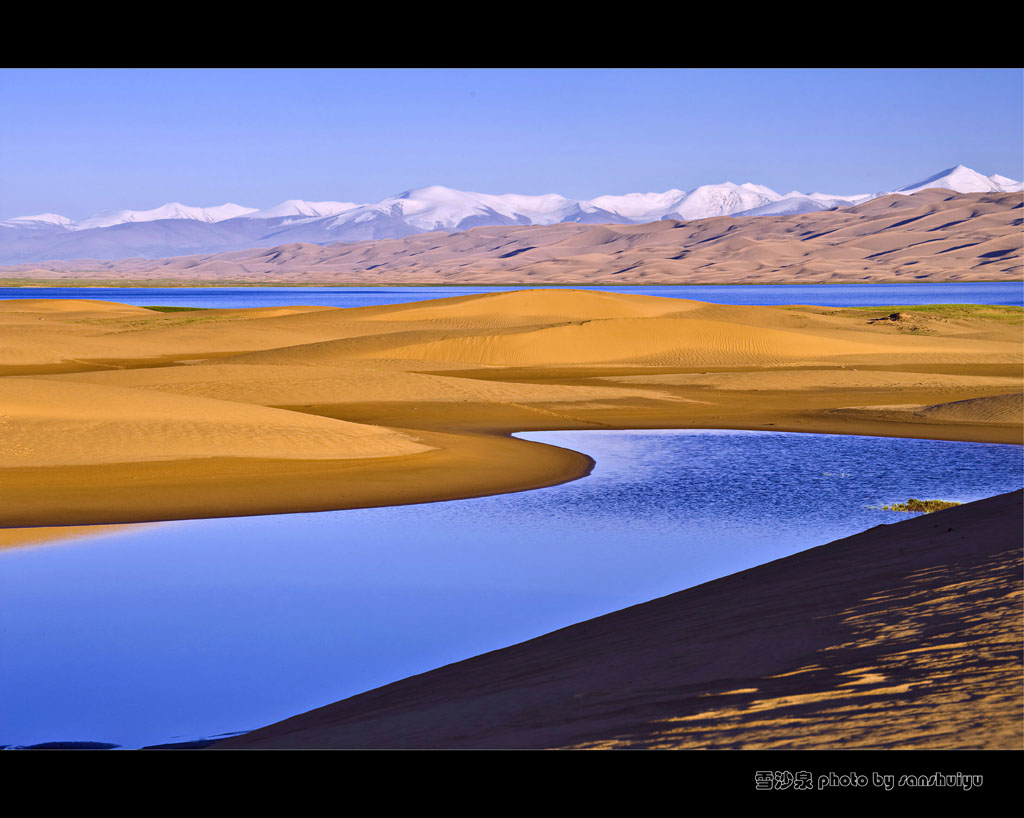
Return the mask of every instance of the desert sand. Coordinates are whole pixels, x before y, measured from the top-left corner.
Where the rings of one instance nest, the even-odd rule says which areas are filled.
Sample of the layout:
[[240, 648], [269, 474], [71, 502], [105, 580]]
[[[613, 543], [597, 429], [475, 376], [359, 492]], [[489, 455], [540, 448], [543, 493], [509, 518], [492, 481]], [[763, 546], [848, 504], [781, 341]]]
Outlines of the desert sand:
[[523, 290], [387, 306], [347, 309], [308, 307], [161, 312], [103, 301], [18, 299], [0, 302], [0, 427], [6, 445], [0, 455], [1, 527], [73, 526], [363, 507], [459, 498], [552, 485], [587, 474], [593, 463], [585, 455], [509, 437], [514, 431], [605, 428], [735, 428], [1022, 443], [1022, 327], [1019, 307], [905, 307], [894, 320], [888, 310], [726, 306], [670, 298], [572, 290]]
[[1022, 661], [1022, 491], [1012, 493], [888, 525], [498, 650], [406, 679], [216, 744], [214, 749], [371, 748], [918, 749], [1024, 749], [1024, 665]]
[[666, 220], [632, 225], [567, 223], [544, 226], [487, 226], [454, 233], [432, 232], [399, 239], [330, 244], [291, 243], [269, 248], [155, 259], [53, 261], [0, 267], [0, 278], [16, 282], [36, 280], [75, 286], [105, 282], [124, 287], [133, 282], [179, 286], [198, 283], [299, 284], [455, 284], [462, 285], [613, 284], [737, 284], [920, 281], [1020, 281], [1022, 273], [1021, 193], [959, 193], [941, 189], [928, 189], [909, 196], [892, 194], [850, 208], [783, 216], [718, 217], [687, 221]]

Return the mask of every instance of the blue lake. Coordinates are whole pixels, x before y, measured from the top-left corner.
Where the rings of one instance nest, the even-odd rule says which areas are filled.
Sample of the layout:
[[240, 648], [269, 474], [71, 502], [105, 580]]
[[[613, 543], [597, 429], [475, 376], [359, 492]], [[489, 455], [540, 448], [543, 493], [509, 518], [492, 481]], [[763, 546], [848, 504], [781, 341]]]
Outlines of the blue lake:
[[555, 629], [910, 516], [877, 508], [912, 497], [970, 501], [1023, 487], [1022, 450], [1019, 446], [867, 437], [699, 430], [529, 432], [518, 436], [586, 452], [597, 461], [592, 475], [561, 486], [478, 499], [386, 508], [127, 526], [92, 537], [0, 551], [0, 745], [79, 740], [109, 742], [131, 747], [251, 729], [423, 671], [531, 638]]
[[[690, 299], [725, 304], [762, 305], [802, 304], [836, 307], [876, 306], [953, 303], [1024, 305], [1024, 282], [980, 282], [976, 283], [936, 283], [875, 284], [645, 286], [548, 288], [553, 289], [586, 289]], [[306, 305], [350, 307], [403, 303], [481, 293], [520, 290], [527, 287], [397, 287], [141, 288], [0, 288], [0, 300], [20, 298], [59, 298], [108, 300], [137, 305], [147, 305], [236, 308]]]

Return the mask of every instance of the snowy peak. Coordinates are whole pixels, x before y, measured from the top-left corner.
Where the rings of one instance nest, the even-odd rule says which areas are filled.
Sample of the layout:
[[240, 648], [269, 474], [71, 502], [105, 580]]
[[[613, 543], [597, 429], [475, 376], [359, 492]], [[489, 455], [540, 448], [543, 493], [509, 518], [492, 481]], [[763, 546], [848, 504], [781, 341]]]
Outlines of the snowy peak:
[[516, 194], [487, 194], [463, 191], [438, 185], [433, 185], [405, 191], [372, 204], [362, 205], [333, 219], [328, 226], [338, 231], [350, 224], [364, 224], [376, 219], [399, 219], [411, 227], [421, 231], [446, 230], [458, 230], [474, 224], [550, 224], [560, 222], [578, 203], [557, 194], [528, 195]]
[[130, 222], [146, 222], [162, 220], [190, 220], [213, 223], [241, 216], [255, 211], [255, 208], [247, 208], [231, 203], [209, 208], [194, 207], [172, 202], [150, 210], [139, 211], [129, 210], [107, 211], [93, 216], [78, 223], [77, 228], [81, 230], [113, 226]]
[[480, 195], [455, 189], [440, 185], [430, 185], [405, 191], [394, 198], [416, 201], [430, 202], [459, 200]]
[[768, 188], [751, 184], [737, 185], [730, 182], [717, 185], [704, 185], [696, 188], [687, 195], [673, 212], [665, 215], [671, 218], [686, 220], [731, 215], [763, 206], [778, 201], [784, 197]]
[[1006, 177], [996, 174], [994, 174], [986, 178], [998, 188], [1000, 192], [1021, 192], [1024, 188], [1024, 183], [1010, 179]]
[[214, 223], [244, 216], [255, 212], [256, 208], [250, 208], [231, 203], [227, 203], [220, 206], [208, 208], [201, 208], [204, 214], [204, 221], [209, 221]]
[[771, 200], [776, 201], [782, 197], [777, 193], [769, 188], [768, 187], [747, 182], [738, 186], [742, 189], [758, 195], [766, 197]]
[[0, 224], [9, 224], [12, 226], [40, 227], [47, 226], [56, 226], [68, 228], [73, 228], [76, 224], [73, 220], [58, 214], [52, 213], [37, 214], [37, 215], [17, 217], [1, 222]]
[[502, 194], [495, 197], [501, 204], [507, 214], [520, 216], [528, 219], [531, 224], [545, 225], [558, 223], [571, 218], [578, 211], [580, 203], [558, 194], [541, 194], [537, 195], [517, 194]]
[[581, 204], [584, 210], [600, 210], [618, 214], [636, 222], [654, 221], [662, 219], [666, 214], [674, 211], [686, 196], [686, 192], [678, 189], [672, 189], [663, 193], [632, 193], [621, 195], [607, 195], [597, 197]]
[[943, 188], [962, 193], [997, 192], [1010, 192], [1015, 189], [1020, 189], [1020, 184], [1001, 176], [987, 177], [963, 165], [958, 165], [942, 171], [922, 181], [914, 183], [896, 191], [902, 194], [911, 194], [927, 188]]
[[302, 200], [293, 199], [284, 201], [273, 207], [261, 210], [247, 209], [247, 213], [243, 214], [243, 218], [256, 219], [270, 219], [296, 217], [303, 218], [314, 218], [335, 215], [351, 210], [359, 206], [355, 203], [330, 201], [320, 202], [310, 202]]
[[397, 206], [400, 212], [415, 226], [422, 226], [426, 229], [444, 228], [454, 228], [464, 219], [474, 215], [478, 215], [487, 208], [492, 202], [496, 203], [497, 197], [462, 191], [438, 185], [433, 185], [407, 191], [381, 203], [391, 207]]

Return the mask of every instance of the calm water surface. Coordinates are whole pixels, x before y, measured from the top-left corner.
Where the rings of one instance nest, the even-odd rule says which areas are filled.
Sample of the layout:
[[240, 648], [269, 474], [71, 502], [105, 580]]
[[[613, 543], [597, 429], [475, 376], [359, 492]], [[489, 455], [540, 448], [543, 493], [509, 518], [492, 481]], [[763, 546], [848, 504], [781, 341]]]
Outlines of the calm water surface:
[[[960, 303], [1024, 305], [1024, 282], [981, 282], [972, 283], [842, 284], [812, 285], [727, 285], [590, 287], [578, 286], [569, 289], [586, 289], [690, 299], [725, 304], [760, 305], [802, 304], [838, 307]], [[331, 288], [314, 287], [230, 288], [0, 288], [0, 300], [23, 298], [59, 298], [108, 300], [137, 305], [149, 305], [236, 308], [306, 305], [348, 307], [395, 304], [481, 293], [520, 290], [527, 287], [353, 287]]]
[[698, 430], [523, 433], [521, 437], [587, 452], [598, 463], [591, 476], [561, 486], [488, 498], [388, 508], [167, 523], [132, 527], [93, 538], [0, 551], [0, 744], [24, 745], [49, 741], [102, 741], [132, 747], [251, 729], [401, 678], [520, 641], [910, 515], [872, 508], [912, 497], [971, 501], [1024, 486], [1020, 446], [844, 436]]

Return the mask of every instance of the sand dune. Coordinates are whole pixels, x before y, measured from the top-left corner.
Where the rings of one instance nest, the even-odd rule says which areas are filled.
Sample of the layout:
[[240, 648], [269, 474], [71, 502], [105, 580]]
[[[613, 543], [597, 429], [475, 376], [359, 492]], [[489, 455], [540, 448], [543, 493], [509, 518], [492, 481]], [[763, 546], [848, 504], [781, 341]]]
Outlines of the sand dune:
[[38, 299], [25, 298], [21, 299], [0, 300], [0, 313], [68, 313], [89, 316], [95, 313], [111, 314], [146, 315], [148, 311], [141, 307], [105, 301], [89, 299]]
[[1021, 442], [1022, 329], [1019, 309], [997, 307], [907, 308], [892, 319], [888, 310], [726, 306], [668, 298], [572, 290], [533, 290], [455, 297], [424, 303], [350, 309], [294, 307], [164, 313], [106, 302], [15, 300], [1, 304], [0, 425], [4, 435], [0, 482], [9, 501], [0, 511], [0, 525], [78, 525], [366, 506], [470, 496], [547, 485], [584, 474], [590, 461], [574, 453], [504, 437], [520, 430], [610, 428], [739, 428]]
[[695, 318], [678, 319], [649, 318], [645, 319], [597, 319], [553, 327], [493, 335], [475, 335], [355, 352], [358, 357], [382, 357], [448, 361], [503, 366], [516, 366], [630, 363], [653, 366], [724, 366], [745, 364], [762, 365], [844, 359], [848, 356], [887, 356], [901, 351], [911, 356], [1004, 353], [1011, 362], [1017, 350], [1010, 345], [1001, 346], [914, 337], [898, 341], [833, 330], [829, 333], [746, 326], [735, 322], [706, 321]]
[[920, 410], [923, 415], [930, 418], [963, 422], [983, 423], [1024, 424], [1024, 395], [1017, 393], [983, 398], [978, 398], [928, 406]]
[[333, 361], [327, 366], [292, 364], [290, 356], [279, 360], [277, 365], [251, 363], [254, 358], [272, 353], [256, 353], [227, 359], [228, 363], [211, 362], [203, 365], [150, 369], [137, 369], [39, 376], [55, 384], [75, 383], [119, 386], [268, 406], [291, 404], [322, 404], [343, 400], [347, 402], [392, 402], [427, 401], [436, 403], [534, 401], [557, 402], [637, 398], [649, 395], [647, 391], [620, 385], [505, 384], [499, 381], [477, 381], [368, 365], [364, 362]]
[[969, 399], [929, 405], [905, 404], [853, 407], [835, 411], [854, 416], [901, 422], [921, 421], [972, 424], [994, 424], [1024, 426], [1024, 395], [1017, 393]]
[[513, 319], [519, 324], [559, 323], [572, 321], [617, 318], [644, 318], [683, 314], [708, 306], [702, 302], [684, 299], [584, 290], [519, 290], [514, 291], [436, 299], [425, 304], [421, 302], [375, 307], [358, 308], [359, 312], [352, 310], [353, 317], [364, 315], [379, 320], [425, 321], [436, 322], [468, 321], [472, 325], [492, 327], [499, 321]]
[[2, 427], [5, 448], [0, 456], [0, 468], [83, 465], [219, 457], [267, 458], [311, 460], [398, 456], [428, 451], [431, 447], [414, 442], [409, 436], [396, 431], [303, 414], [200, 397], [188, 397], [151, 390], [18, 378], [4, 383]]
[[1021, 749], [1024, 745], [1020, 533], [1024, 515], [1019, 491], [869, 531], [689, 589], [373, 690], [219, 743], [214, 749], [316, 748], [472, 748]]
[[0, 275], [9, 278], [96, 280], [224, 281], [298, 283], [619, 284], [748, 283], [1017, 280], [1022, 278], [1021, 193], [963, 194], [931, 188], [910, 196], [890, 195], [851, 208], [786, 216], [718, 217], [687, 222], [662, 221], [639, 225], [560, 224], [547, 226], [480, 227], [453, 234], [434, 232], [401, 239], [318, 245], [295, 243], [273, 248], [154, 260], [82, 261], [25, 264], [0, 268]]
[[[896, 389], [925, 387], [929, 389], [986, 387], [995, 387], [1000, 383], [1010, 390], [1017, 386], [1017, 378], [1010, 376], [955, 375], [920, 372], [905, 372], [867, 369], [859, 370], [843, 366], [817, 369], [785, 368], [744, 373], [741, 379], [731, 372], [723, 372], [613, 376], [600, 379], [612, 384], [678, 387], [701, 387], [714, 390], [735, 391], [757, 390], [795, 392], [829, 389]], [[985, 421], [1001, 423], [1012, 423], [1017, 421], [1011, 413], [999, 411], [987, 415]], [[962, 403], [979, 404], [1004, 398], [974, 398]]]

